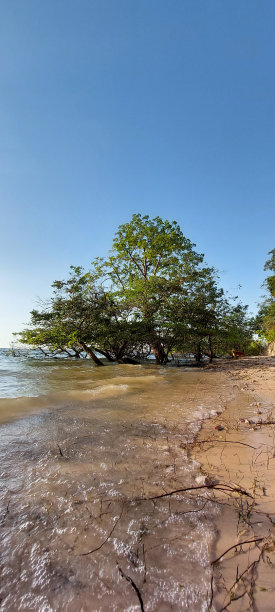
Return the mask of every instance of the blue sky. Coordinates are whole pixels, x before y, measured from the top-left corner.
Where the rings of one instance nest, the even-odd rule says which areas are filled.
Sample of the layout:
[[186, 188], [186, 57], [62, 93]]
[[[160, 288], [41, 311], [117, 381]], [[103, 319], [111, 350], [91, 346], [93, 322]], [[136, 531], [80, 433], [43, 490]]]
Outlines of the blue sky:
[[66, 277], [70, 264], [87, 266], [96, 255], [106, 255], [117, 227], [137, 212], [177, 220], [186, 236], [197, 244], [197, 250], [205, 253], [207, 262], [220, 270], [222, 285], [233, 294], [241, 284], [240, 297], [254, 312], [262, 293], [263, 267], [268, 251], [274, 247], [275, 155], [275, 48], [274, 44], [275, 4], [273, 0], [179, 0], [49, 0], [45, 2], [10, 0], [0, 4], [0, 192], [1, 212], [0, 245], [1, 290], [0, 311], [0, 346], [8, 346], [12, 332], [21, 330], [38, 298], [48, 297], [53, 279]]

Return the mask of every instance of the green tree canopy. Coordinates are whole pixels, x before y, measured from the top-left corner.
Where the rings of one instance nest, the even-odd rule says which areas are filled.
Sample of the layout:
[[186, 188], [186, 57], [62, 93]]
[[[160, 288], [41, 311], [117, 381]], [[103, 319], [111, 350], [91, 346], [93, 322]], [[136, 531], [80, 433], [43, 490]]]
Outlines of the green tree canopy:
[[[95, 287], [90, 274], [85, 272], [81, 267], [71, 266], [69, 280], [54, 281], [52, 285], [53, 289], [53, 297], [42, 305], [40, 310], [34, 309], [31, 313], [31, 326], [19, 334], [21, 342], [35, 346], [46, 346], [53, 350], [57, 349], [76, 348], [83, 349], [91, 340], [95, 341], [96, 335], [104, 324], [106, 317], [106, 297], [101, 288]], [[91, 349], [89, 353], [93, 360], [99, 365], [99, 361]]]
[[187, 296], [197, 278], [205, 276], [209, 273], [208, 269], [202, 267], [203, 255], [197, 253], [194, 249], [194, 244], [184, 236], [177, 222], [164, 221], [159, 217], [151, 219], [146, 215], [134, 214], [130, 223], [123, 224], [118, 229], [113, 242], [113, 247], [109, 257], [105, 259], [97, 259], [94, 265], [99, 278], [105, 278], [113, 296], [122, 304], [125, 311], [129, 313], [129, 320], [141, 321], [147, 334], [147, 340], [150, 344], [155, 355], [157, 362], [162, 363], [167, 360], [167, 352], [171, 347], [171, 320], [170, 316], [173, 309], [173, 303], [180, 297]]
[[205, 266], [203, 255], [196, 252], [190, 240], [183, 235], [178, 223], [136, 214], [131, 221], [120, 226], [114, 238], [112, 249], [108, 257], [94, 260], [91, 271], [86, 272], [80, 267], [71, 267], [69, 279], [53, 282], [53, 295], [50, 301], [31, 313], [31, 325], [19, 335], [22, 342], [36, 346], [48, 346], [53, 349], [63, 349], [73, 348], [77, 355], [83, 348], [96, 363], [100, 363], [96, 353], [100, 353], [111, 361], [147, 355], [153, 350], [157, 363], [166, 363], [169, 352], [175, 349], [180, 351], [189, 350], [197, 355], [198, 361], [202, 350], [212, 358], [219, 339], [232, 328], [236, 314], [218, 283], [215, 269]]
[[272, 272], [273, 273], [268, 275], [264, 282], [264, 286], [266, 287], [267, 291], [267, 296], [265, 300], [262, 304], [259, 311], [256, 321], [258, 326], [258, 330], [260, 335], [264, 336], [269, 343], [275, 341], [275, 248], [268, 253], [269, 257], [265, 264], [264, 269]]

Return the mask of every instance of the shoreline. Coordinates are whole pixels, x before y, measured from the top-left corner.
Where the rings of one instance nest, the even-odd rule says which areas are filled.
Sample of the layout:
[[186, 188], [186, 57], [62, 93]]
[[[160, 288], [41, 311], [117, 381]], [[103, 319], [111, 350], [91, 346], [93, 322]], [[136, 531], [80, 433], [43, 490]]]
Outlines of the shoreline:
[[209, 609], [218, 612], [229, 609], [233, 612], [242, 612], [246, 610], [260, 610], [264, 612], [274, 610], [275, 522], [275, 484], [271, 474], [275, 466], [275, 382], [274, 377], [275, 359], [271, 357], [252, 357], [236, 361], [228, 360], [208, 366], [213, 372], [223, 372], [228, 385], [233, 387], [235, 398], [226, 402], [225, 410], [212, 418], [205, 420], [192, 448], [191, 457], [201, 465], [201, 471], [206, 477], [207, 481], [239, 487], [248, 492], [247, 496], [213, 490], [210, 496], [220, 505], [221, 511], [215, 522], [216, 539], [210, 553], [212, 562], [211, 604]]

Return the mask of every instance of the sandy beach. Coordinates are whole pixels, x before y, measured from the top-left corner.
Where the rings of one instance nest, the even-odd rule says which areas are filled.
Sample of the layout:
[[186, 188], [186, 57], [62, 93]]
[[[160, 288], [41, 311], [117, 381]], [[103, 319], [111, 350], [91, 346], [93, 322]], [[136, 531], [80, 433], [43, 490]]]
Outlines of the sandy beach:
[[224, 411], [212, 419], [205, 421], [194, 446], [193, 457], [201, 463], [203, 475], [207, 474], [207, 483], [221, 483], [224, 488], [228, 486], [242, 489], [245, 494], [221, 491], [211, 491], [210, 496], [215, 498], [221, 506], [221, 512], [216, 522], [216, 541], [212, 551], [212, 563], [213, 571], [210, 608], [218, 612], [229, 609], [233, 611], [258, 610], [262, 612], [275, 611], [275, 584], [274, 575], [275, 553], [275, 482], [274, 478], [275, 458], [275, 359], [271, 357], [248, 357], [240, 360], [224, 360], [208, 367], [223, 376], [235, 392], [235, 399], [229, 402], [225, 402]]

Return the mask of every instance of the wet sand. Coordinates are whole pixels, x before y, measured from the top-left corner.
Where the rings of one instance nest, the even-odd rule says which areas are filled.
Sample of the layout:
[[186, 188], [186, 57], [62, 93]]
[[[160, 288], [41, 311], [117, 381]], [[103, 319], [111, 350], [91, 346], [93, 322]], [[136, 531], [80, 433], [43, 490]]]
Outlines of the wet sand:
[[[211, 370], [225, 376], [229, 385], [237, 391], [236, 401], [226, 403], [225, 411], [213, 419], [205, 421], [196, 442], [192, 456], [201, 463], [201, 471], [207, 474], [210, 481], [239, 486], [248, 492], [249, 496], [234, 494], [228, 495], [220, 491], [211, 493], [211, 499], [216, 498], [222, 510], [216, 521], [216, 540], [212, 552], [213, 571], [212, 586], [212, 609], [218, 612], [227, 609], [233, 612], [249, 610], [264, 612], [274, 611], [275, 607], [275, 481], [274, 477], [275, 461], [275, 375], [275, 359], [271, 357], [253, 358], [217, 362]], [[240, 547], [240, 542], [249, 542]]]
[[[196, 489], [201, 481], [198, 464], [189, 457], [188, 450], [200, 428], [201, 420], [215, 414], [233, 394], [223, 383], [224, 375], [193, 369], [189, 372], [180, 368], [139, 368], [124, 366], [89, 373], [86, 366], [81, 386], [77, 372], [77, 389], [50, 395], [48, 409], [38, 403], [35, 414], [36, 397], [24, 400], [21, 418], [0, 427], [0, 527], [1, 543], [0, 566], [2, 576], [0, 610], [12, 612], [103, 612], [111, 610], [116, 612], [188, 610], [206, 612], [209, 603], [211, 570], [209, 556], [215, 535], [213, 520], [220, 508]], [[5, 419], [9, 405], [13, 407], [13, 400], [5, 401]], [[31, 414], [23, 417], [30, 402]], [[63, 381], [64, 369], [57, 376]], [[73, 375], [69, 366], [68, 377]]]

